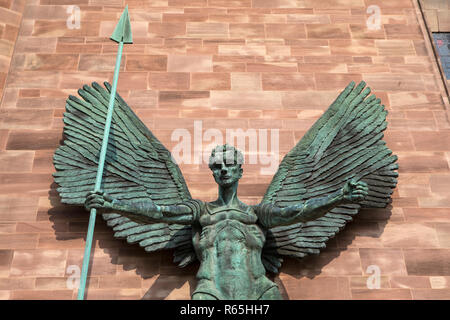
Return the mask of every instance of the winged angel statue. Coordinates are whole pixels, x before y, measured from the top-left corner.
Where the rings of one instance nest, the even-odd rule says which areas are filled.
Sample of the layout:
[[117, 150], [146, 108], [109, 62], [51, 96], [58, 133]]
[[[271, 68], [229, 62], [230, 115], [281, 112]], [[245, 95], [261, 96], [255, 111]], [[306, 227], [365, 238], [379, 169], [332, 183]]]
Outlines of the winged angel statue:
[[148, 252], [164, 249], [174, 249], [174, 262], [183, 267], [197, 259], [201, 262], [197, 275], [198, 282], [191, 299], [282, 299], [277, 285], [266, 277], [266, 271], [278, 273], [283, 256], [298, 258], [317, 253], [364, 207], [386, 207], [397, 182], [397, 158], [382, 140], [387, 124], [386, 111], [363, 81], [357, 87], [352, 81], [282, 161], [260, 204], [251, 206], [240, 201], [237, 196], [238, 182], [242, 175], [243, 154], [230, 145], [218, 146], [212, 150], [209, 165], [218, 187], [218, 199], [212, 202], [205, 202], [192, 198], [179, 168], [170, 153], [133, 112], [118, 94], [116, 98], [102, 187], [105, 192], [93, 192], [101, 143], [111, 86], [105, 82], [105, 88], [95, 83], [78, 91], [83, 100], [73, 96], [68, 97], [64, 119], [66, 140], [55, 152], [54, 163], [57, 170], [54, 176], [63, 203], [83, 206], [87, 209], [96, 208], [114, 231], [114, 237], [126, 239], [129, 244], [137, 243]]

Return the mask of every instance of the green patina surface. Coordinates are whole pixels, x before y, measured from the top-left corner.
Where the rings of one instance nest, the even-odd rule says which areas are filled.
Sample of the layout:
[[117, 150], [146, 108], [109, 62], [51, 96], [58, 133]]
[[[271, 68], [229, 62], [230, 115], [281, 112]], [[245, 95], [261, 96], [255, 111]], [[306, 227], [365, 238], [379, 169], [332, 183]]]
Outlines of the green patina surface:
[[362, 81], [357, 87], [352, 81], [335, 101], [282, 161], [260, 204], [252, 207], [243, 203], [237, 197], [238, 182], [243, 173], [242, 154], [230, 145], [218, 146], [212, 151], [209, 166], [218, 185], [218, 199], [208, 203], [192, 198], [180, 170], [168, 151], [138, 118], [120, 96], [116, 96], [101, 189], [106, 192], [93, 192], [111, 86], [105, 82], [105, 88], [96, 83], [79, 90], [80, 99], [71, 95], [67, 101], [64, 117], [66, 140], [54, 153], [55, 179], [63, 203], [97, 209], [114, 232], [114, 236], [139, 245], [149, 252], [164, 249], [174, 248], [174, 261], [182, 267], [198, 259], [200, 263], [197, 286], [192, 299], [281, 299], [280, 294], [275, 284], [266, 277], [266, 272], [278, 273], [283, 256], [299, 258], [312, 254], [319, 254], [328, 240], [335, 236], [362, 208], [386, 207], [397, 182], [397, 157], [386, 147], [382, 137], [387, 125], [385, 109]]
[[[131, 44], [132, 40], [131, 26], [128, 13], [128, 5], [123, 12], [117, 25], [111, 37], [111, 39], [119, 44], [116, 59], [116, 63], [114, 71], [112, 88], [110, 94], [105, 124], [104, 127], [103, 136], [97, 170], [96, 180], [94, 188], [96, 192], [100, 191], [103, 176], [103, 172], [108, 145], [115, 97], [118, 79], [123, 48], [124, 43]], [[77, 297], [78, 300], [83, 300], [87, 278], [89, 264], [96, 217], [97, 211], [96, 213], [97, 208], [90, 208], [90, 216], [83, 261], [80, 279], [80, 284]]]

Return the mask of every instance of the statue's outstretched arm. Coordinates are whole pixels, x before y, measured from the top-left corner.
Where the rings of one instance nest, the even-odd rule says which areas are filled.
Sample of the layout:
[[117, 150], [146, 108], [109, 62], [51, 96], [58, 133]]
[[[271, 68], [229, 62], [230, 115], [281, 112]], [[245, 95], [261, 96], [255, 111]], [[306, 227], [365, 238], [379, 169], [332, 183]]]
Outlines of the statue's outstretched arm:
[[260, 221], [269, 228], [301, 222], [305, 222], [317, 219], [323, 216], [332, 209], [340, 204], [357, 202], [363, 200], [368, 193], [368, 188], [365, 182], [348, 181], [341, 190], [326, 196], [317, 198], [313, 198], [298, 204], [282, 208], [280, 208], [271, 204], [264, 204], [258, 209]]
[[153, 223], [163, 222], [165, 223], [188, 224], [193, 224], [196, 220], [199, 204], [198, 200], [191, 200], [181, 204], [165, 206], [163, 205], [158, 205], [151, 200], [145, 201], [136, 201], [118, 200], [113, 198], [107, 194], [102, 192], [92, 192], [88, 194], [85, 203], [85, 207], [88, 212], [91, 208], [95, 208], [102, 213], [118, 213], [131, 219], [135, 218], [146, 222]]

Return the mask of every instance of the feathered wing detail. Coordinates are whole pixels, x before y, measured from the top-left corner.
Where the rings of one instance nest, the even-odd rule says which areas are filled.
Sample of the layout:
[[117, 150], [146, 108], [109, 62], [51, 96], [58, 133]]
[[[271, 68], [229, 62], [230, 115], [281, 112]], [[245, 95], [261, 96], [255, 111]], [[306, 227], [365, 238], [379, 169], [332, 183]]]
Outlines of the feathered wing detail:
[[[178, 165], [172, 159], [170, 152], [156, 139], [148, 128], [144, 125], [120, 96], [116, 94], [115, 102], [102, 183], [102, 189], [115, 198], [133, 201], [151, 200], [160, 205], [173, 205], [192, 199]], [[54, 164], [57, 171], [54, 175], [54, 180], [61, 187], [57, 189], [64, 204], [83, 205], [88, 192], [94, 190], [96, 175], [111, 87], [110, 83], [105, 83], [106, 89], [94, 82], [91, 86], [86, 85], [78, 91], [82, 99], [72, 96], [68, 98], [64, 115], [64, 144], [57, 149], [54, 155]], [[175, 248], [174, 261], [183, 267], [196, 259], [191, 238], [191, 226], [161, 223], [146, 223], [125, 217], [119, 214], [102, 214], [107, 223], [115, 232], [114, 237], [126, 239], [128, 243], [137, 243], [147, 251]]]
[[301, 258], [311, 254], [318, 254], [328, 240], [336, 235], [358, 212], [361, 207], [384, 207], [389, 203], [391, 194], [397, 183], [397, 158], [382, 140], [384, 131], [387, 126], [386, 118], [387, 112], [374, 95], [370, 95], [370, 88], [364, 89], [366, 83], [362, 82], [356, 87], [352, 81], [291, 151], [283, 159], [261, 203], [272, 203], [281, 208], [338, 191], [348, 180], [353, 178], [366, 182], [369, 188], [369, 194], [362, 203], [341, 205], [329, 211], [325, 216], [310, 222], [272, 228], [267, 231], [267, 238], [262, 257], [264, 265], [268, 271], [277, 273], [282, 261], [281, 255]]

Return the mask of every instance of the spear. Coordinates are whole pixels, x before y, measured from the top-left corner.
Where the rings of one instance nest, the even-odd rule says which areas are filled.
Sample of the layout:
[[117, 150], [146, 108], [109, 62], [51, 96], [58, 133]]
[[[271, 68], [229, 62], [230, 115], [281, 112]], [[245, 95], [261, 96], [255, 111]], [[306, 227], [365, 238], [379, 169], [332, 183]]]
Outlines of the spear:
[[[107, 148], [115, 98], [119, 72], [124, 42], [127, 44], [132, 43], [132, 36], [130, 22], [128, 12], [128, 6], [126, 6], [114, 31], [110, 39], [118, 43], [119, 44], [114, 73], [107, 114], [101, 150], [99, 160], [94, 192], [100, 191]], [[82, 300], [84, 299], [84, 295], [89, 264], [93, 236], [96, 217], [96, 209], [92, 208], [90, 211], [90, 216], [86, 240], [82, 269], [80, 277], [80, 282], [77, 299]]]

